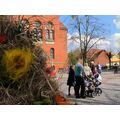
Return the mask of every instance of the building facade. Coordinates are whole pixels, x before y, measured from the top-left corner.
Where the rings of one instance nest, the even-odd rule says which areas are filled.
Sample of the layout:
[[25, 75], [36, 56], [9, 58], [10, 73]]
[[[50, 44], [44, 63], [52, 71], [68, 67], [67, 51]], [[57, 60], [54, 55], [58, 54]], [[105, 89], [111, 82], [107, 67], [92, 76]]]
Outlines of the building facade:
[[104, 50], [96, 49], [91, 49], [88, 54], [88, 57], [95, 61], [96, 64], [98, 64], [98, 63], [105, 66], [105, 65], [109, 64], [108, 52]]
[[67, 50], [67, 29], [60, 21], [59, 16], [55, 15], [49, 15], [29, 16], [24, 16], [20, 15], [22, 16], [15, 16], [16, 21], [21, 20], [21, 23], [24, 28], [25, 31], [27, 31], [28, 27], [31, 31], [32, 35], [34, 38], [36, 46], [41, 46], [44, 50], [46, 53], [48, 57], [47, 65], [50, 66], [54, 65], [56, 70], [64, 68], [67, 66], [67, 57], [68, 59]]

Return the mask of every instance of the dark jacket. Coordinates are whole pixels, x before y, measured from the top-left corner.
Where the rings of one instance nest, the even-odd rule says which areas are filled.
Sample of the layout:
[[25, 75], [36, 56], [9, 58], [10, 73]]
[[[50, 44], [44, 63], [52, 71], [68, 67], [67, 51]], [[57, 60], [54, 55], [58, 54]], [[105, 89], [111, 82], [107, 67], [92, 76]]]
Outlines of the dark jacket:
[[91, 67], [91, 72], [92, 70], [93, 75], [96, 74], [97, 70], [96, 72], [96, 66], [94, 65], [89, 66]]
[[75, 74], [74, 70], [70, 67], [68, 78], [67, 83], [67, 85], [72, 86], [73, 86], [73, 85], [75, 81]]

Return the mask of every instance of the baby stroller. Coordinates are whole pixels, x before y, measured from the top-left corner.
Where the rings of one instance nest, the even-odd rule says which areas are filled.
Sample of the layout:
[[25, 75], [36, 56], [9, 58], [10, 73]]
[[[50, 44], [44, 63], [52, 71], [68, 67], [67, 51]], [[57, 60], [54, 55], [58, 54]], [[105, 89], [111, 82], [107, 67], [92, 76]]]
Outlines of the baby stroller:
[[101, 85], [101, 80], [100, 82], [101, 77], [100, 79], [101, 75], [100, 77], [99, 74], [97, 74], [93, 77], [87, 77], [85, 80], [85, 96], [88, 97], [92, 97], [93, 98], [97, 96], [98, 95], [102, 94], [102, 91], [100, 87], [98, 86]]
[[89, 78], [89, 77], [85, 79], [85, 95], [86, 97], [90, 97], [94, 98], [96, 96], [95, 87], [94, 83], [93, 78]]
[[101, 83], [102, 77], [101, 78], [100, 74], [96, 74], [94, 77], [95, 81], [95, 83], [94, 81], [96, 95], [100, 96], [102, 93], [102, 89], [98, 86], [100, 86], [102, 82]]

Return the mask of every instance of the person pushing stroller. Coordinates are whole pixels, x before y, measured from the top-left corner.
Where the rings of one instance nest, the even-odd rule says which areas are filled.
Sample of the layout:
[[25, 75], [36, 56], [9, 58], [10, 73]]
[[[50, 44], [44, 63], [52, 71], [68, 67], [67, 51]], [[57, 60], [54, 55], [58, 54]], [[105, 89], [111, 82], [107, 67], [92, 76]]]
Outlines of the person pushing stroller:
[[84, 66], [84, 72], [85, 76], [87, 79], [91, 79], [93, 75], [91, 69], [88, 64], [89, 63], [85, 63]]

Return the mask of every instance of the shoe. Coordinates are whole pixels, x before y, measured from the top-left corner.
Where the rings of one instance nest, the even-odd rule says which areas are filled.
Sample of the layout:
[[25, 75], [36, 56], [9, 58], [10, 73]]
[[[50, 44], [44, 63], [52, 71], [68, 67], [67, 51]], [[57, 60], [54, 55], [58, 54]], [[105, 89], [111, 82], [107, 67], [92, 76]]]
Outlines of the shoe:
[[80, 97], [84, 99], [87, 97], [85, 96]]
[[76, 96], [76, 98], [80, 98], [80, 96]]
[[70, 92], [68, 95], [69, 96], [71, 96]]

